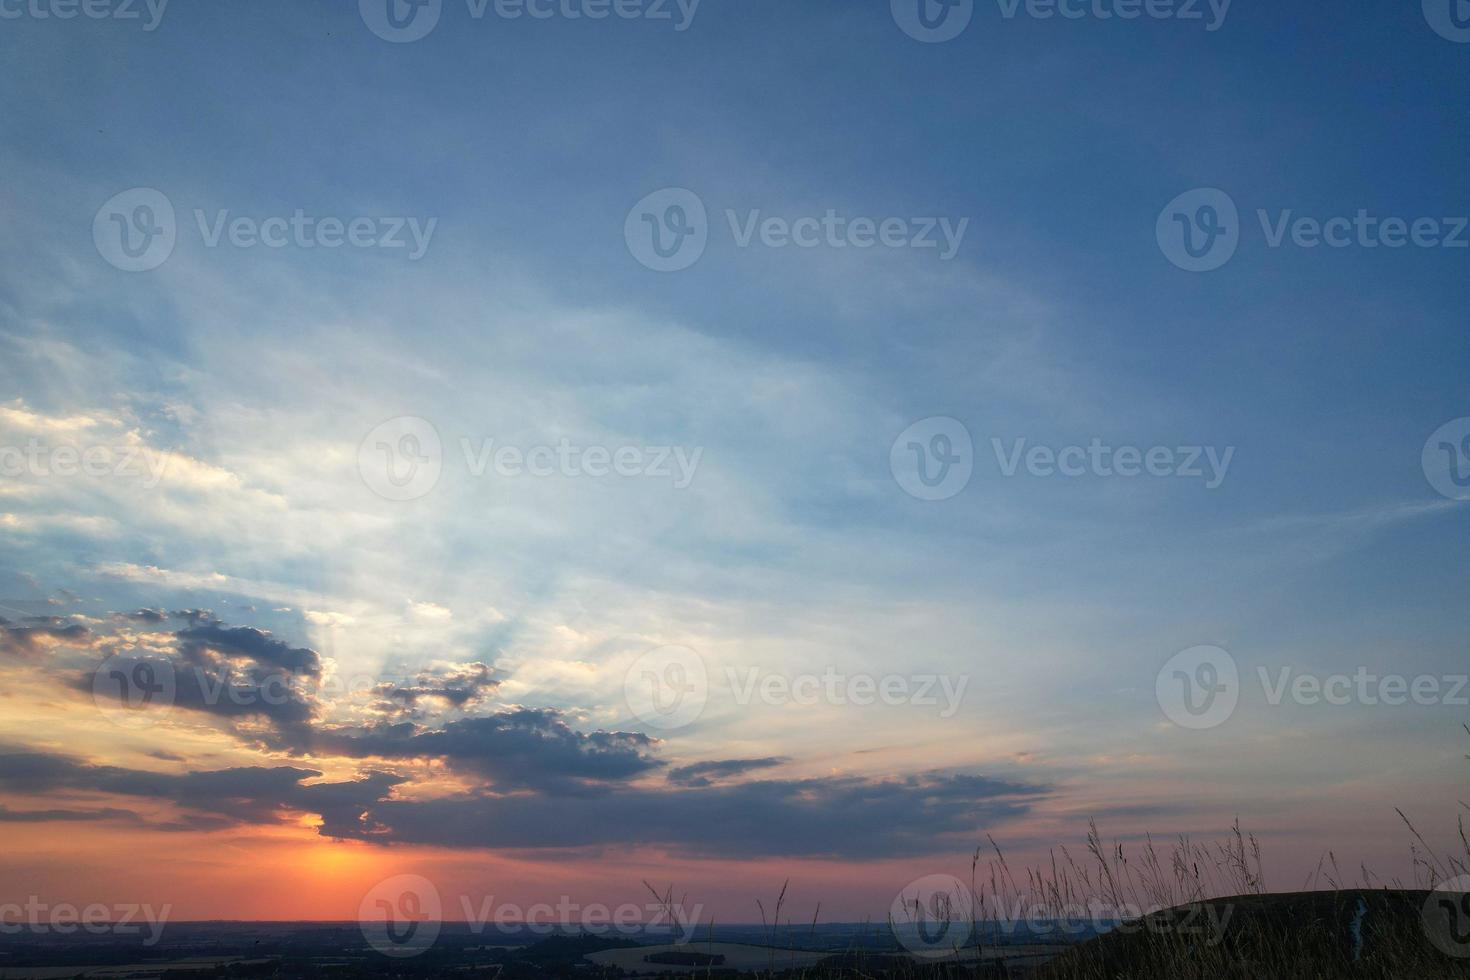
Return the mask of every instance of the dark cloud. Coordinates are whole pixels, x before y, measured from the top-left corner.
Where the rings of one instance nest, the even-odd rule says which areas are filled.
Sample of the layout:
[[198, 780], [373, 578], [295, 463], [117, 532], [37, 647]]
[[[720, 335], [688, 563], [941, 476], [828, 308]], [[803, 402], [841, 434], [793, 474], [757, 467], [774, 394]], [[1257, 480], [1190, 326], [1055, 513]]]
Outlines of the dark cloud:
[[153, 624], [164, 623], [168, 618], [168, 613], [160, 609], [143, 608], [135, 611], [121, 614], [123, 618], [132, 621]]
[[460, 710], [481, 701], [500, 686], [500, 681], [494, 677], [494, 669], [486, 663], [470, 663], [432, 666], [417, 673], [411, 682], [388, 681], [378, 686], [376, 693], [382, 700], [378, 706], [381, 713], [390, 714], [419, 709], [423, 702]]
[[304, 813], [321, 816], [323, 835], [371, 839], [375, 828], [363, 819], [374, 803], [382, 802], [403, 777], [376, 771], [354, 781], [306, 785], [306, 780], [321, 778], [321, 771], [294, 767], [251, 767], [173, 774], [88, 764], [67, 756], [19, 751], [0, 752], [0, 788], [30, 794], [60, 791], [86, 791], [163, 801], [196, 813], [169, 825], [165, 829], [197, 830], [244, 824], [274, 824]]
[[[327, 782], [311, 763], [163, 773], [91, 764], [62, 755], [0, 749], [0, 791], [28, 796], [68, 793], [67, 802], [31, 803], [32, 811], [0, 810], [0, 822], [123, 820], [131, 810], [74, 806], [68, 796], [83, 793], [159, 801], [178, 810], [154, 829], [208, 831], [248, 824], [270, 825], [314, 814], [324, 836], [373, 842], [572, 853], [607, 847], [649, 846], [694, 856], [879, 858], [947, 852], [968, 845], [990, 824], [1023, 816], [1050, 791], [1044, 786], [971, 774], [934, 773], [891, 779], [852, 777], [759, 779], [790, 760], [779, 757], [709, 760], [673, 768], [666, 780], [647, 778], [665, 769], [656, 740], [637, 732], [579, 730], [556, 709], [513, 707], [487, 713], [484, 704], [501, 683], [486, 663], [440, 665], [375, 689], [381, 716], [371, 725], [327, 724], [315, 687], [323, 674], [319, 654], [250, 627], [231, 627], [198, 610], [172, 614], [190, 624], [176, 632], [177, 654], [170, 659], [173, 706], [233, 721], [264, 718], [270, 725], [234, 729], [245, 742], [304, 760], [335, 757], [357, 760], [366, 770], [356, 779]], [[476, 788], [453, 797], [398, 798], [394, 790], [409, 778], [389, 770], [439, 762]], [[16, 623], [0, 619], [0, 643], [17, 650], [88, 635], [85, 628], [44, 617]], [[147, 657], [109, 661], [126, 675]], [[76, 689], [94, 692], [93, 676], [73, 680]], [[178, 756], [159, 753], [160, 761], [182, 763]]]
[[186, 620], [193, 625], [215, 621], [216, 617], [212, 610], [201, 609], [176, 610], [171, 613], [173, 617]]
[[48, 616], [29, 616], [17, 623], [0, 616], [0, 654], [18, 657], [30, 657], [44, 651], [48, 645], [48, 641], [78, 643], [87, 641], [91, 634], [86, 626], [67, 622], [64, 618]]
[[[249, 627], [231, 628], [199, 610], [175, 611], [171, 616], [188, 619], [191, 625], [174, 633], [179, 656], [166, 658], [151, 653], [123, 652], [104, 661], [108, 673], [116, 676], [99, 684], [95, 671], [68, 681], [75, 689], [117, 699], [120, 704], [135, 694], [126, 680], [146, 669], [150, 684], [160, 684], [155, 703], [230, 719], [266, 718], [279, 728], [296, 728], [310, 723], [320, 712], [315, 682], [320, 680], [322, 668], [319, 654], [308, 648], [295, 648], [273, 637], [269, 632]], [[159, 610], [143, 609], [124, 617], [151, 623], [168, 616]]]
[[269, 632], [249, 627], [230, 628], [214, 620], [207, 623], [200, 622], [176, 633], [181, 654], [191, 663], [206, 664], [217, 662], [218, 658], [244, 658], [266, 667], [274, 667], [309, 676], [319, 676], [321, 672], [320, 655], [308, 648], [292, 648], [287, 643], [274, 639]]
[[310, 740], [293, 748], [364, 758], [396, 760], [439, 759], [458, 771], [489, 778], [498, 790], [533, 789], [560, 794], [581, 794], [604, 783], [632, 778], [664, 765], [651, 754], [656, 742], [644, 734], [624, 732], [579, 732], [566, 723], [559, 712], [551, 709], [516, 708], [486, 716], [460, 719], [436, 728], [425, 728], [409, 722], [380, 724], [362, 728], [323, 728], [289, 733]]
[[693, 787], [708, 786], [718, 781], [739, 776], [751, 771], [780, 766], [790, 760], [779, 757], [767, 757], [765, 758], [710, 761], [697, 763], [672, 769], [668, 772], [668, 777], [671, 782]]
[[[266, 718], [279, 727], [292, 727], [307, 724], [317, 715], [318, 707], [315, 700], [294, 675], [277, 668], [267, 669], [253, 667], [237, 671], [230, 663], [218, 660], [208, 664], [159, 660], [156, 656], [140, 654], [118, 654], [102, 664], [110, 674], [120, 674], [123, 679], [137, 676], [137, 668], [146, 666], [154, 682], [163, 688], [155, 704], [208, 714], [227, 719]], [[138, 695], [123, 683], [97, 683], [95, 671], [73, 679], [72, 687], [99, 697], [112, 697], [121, 706]]]
[[0, 823], [96, 822], [123, 822], [138, 823], [141, 819], [138, 814], [129, 810], [109, 808], [86, 810], [54, 809], [17, 811], [0, 804]]
[[316, 770], [279, 765], [170, 775], [88, 764], [64, 756], [22, 752], [0, 752], [0, 789], [30, 793], [84, 790], [170, 802], [187, 812], [167, 829], [203, 830], [242, 823], [274, 824], [304, 813], [320, 816], [323, 836], [433, 846], [571, 851], [620, 846], [654, 846], [697, 857], [778, 857], [819, 856], [862, 859], [942, 853], [972, 844], [989, 824], [1022, 816], [1049, 791], [1046, 787], [976, 775], [932, 773], [903, 779], [875, 780], [851, 777], [753, 781], [707, 787], [612, 785], [589, 799], [573, 800], [544, 793], [472, 794], [429, 800], [394, 799], [391, 792], [406, 779], [390, 773], [370, 772], [356, 780], [307, 784], [322, 775]]
[[866, 859], [939, 853], [970, 846], [989, 824], [1025, 815], [1046, 788], [980, 776], [935, 774], [905, 779], [873, 781], [854, 777], [752, 782], [675, 790], [616, 787], [579, 807], [546, 795], [468, 796], [436, 800], [386, 800], [373, 807], [364, 823], [385, 827], [374, 840], [445, 846], [550, 849], [651, 845], [699, 857], [830, 857]]

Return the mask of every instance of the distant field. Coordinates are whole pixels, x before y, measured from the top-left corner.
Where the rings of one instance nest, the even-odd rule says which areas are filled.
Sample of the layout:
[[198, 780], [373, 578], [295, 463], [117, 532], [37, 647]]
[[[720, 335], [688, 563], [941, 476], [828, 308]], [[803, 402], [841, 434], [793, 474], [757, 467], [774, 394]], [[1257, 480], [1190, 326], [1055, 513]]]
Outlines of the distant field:
[[[742, 972], [776, 972], [809, 968], [833, 958], [836, 954], [826, 951], [801, 950], [740, 943], [696, 942], [683, 945], [647, 946], [607, 950], [590, 954], [586, 958], [597, 965], [617, 967], [629, 973], [655, 974], [691, 972], [688, 966], [647, 962], [648, 955], [669, 952], [697, 952], [725, 957], [720, 969]], [[990, 947], [983, 950], [965, 950], [956, 956], [946, 957], [942, 962], [993, 962], [1002, 959], [1017, 965], [1036, 966], [1058, 954], [1059, 946], [1035, 945], [1010, 945], [1002, 948]], [[907, 953], [871, 954], [877, 960], [932, 962]]]
[[221, 967], [257, 965], [271, 962], [270, 958], [246, 959], [222, 957], [218, 958], [189, 958], [180, 960], [123, 965], [50, 967], [26, 967], [0, 968], [0, 980], [67, 980], [79, 977], [98, 978], [131, 976], [146, 973], [213, 971]]

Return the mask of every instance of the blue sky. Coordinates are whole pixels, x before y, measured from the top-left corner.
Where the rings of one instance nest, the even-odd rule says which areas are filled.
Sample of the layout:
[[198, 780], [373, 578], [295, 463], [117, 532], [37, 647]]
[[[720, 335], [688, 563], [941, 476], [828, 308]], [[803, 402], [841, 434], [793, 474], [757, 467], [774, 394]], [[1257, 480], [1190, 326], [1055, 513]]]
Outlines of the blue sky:
[[[503, 679], [489, 710], [553, 710], [577, 731], [645, 732], [620, 696], [625, 670], [645, 650], [670, 644], [697, 650], [712, 669], [966, 675], [969, 693], [953, 718], [899, 708], [738, 706], [717, 695], [696, 724], [655, 735], [664, 764], [779, 758], [788, 779], [998, 778], [1036, 790], [993, 814], [999, 829], [1037, 847], [1116, 807], [1144, 809], [1113, 832], [1217, 832], [1238, 814], [1296, 859], [1299, 842], [1341, 839], [1388, 864], [1407, 852], [1380, 842], [1407, 801], [1448, 833], [1463, 765], [1463, 707], [1271, 707], [1247, 696], [1233, 719], [1211, 732], [1180, 731], [1159, 713], [1154, 676], [1174, 653], [1205, 643], [1229, 649], [1243, 668], [1446, 675], [1464, 667], [1465, 509], [1433, 488], [1419, 461], [1426, 438], [1467, 408], [1466, 249], [1270, 246], [1256, 213], [1449, 219], [1470, 213], [1463, 107], [1470, 47], [1438, 35], [1414, 2], [1347, 9], [1235, 1], [1218, 30], [1175, 19], [1038, 19], [980, 2], [962, 35], [934, 45], [905, 36], [886, 3], [704, 1], [685, 31], [666, 21], [473, 18], [462, 1], [446, 0], [436, 29], [412, 44], [382, 41], [350, 4], [169, 5], [155, 31], [129, 21], [19, 17], [0, 23], [8, 77], [0, 279], [0, 433], [12, 447], [32, 438], [169, 450], [175, 461], [158, 487], [126, 479], [15, 478], [0, 499], [0, 584], [16, 609], [69, 590], [54, 614], [90, 624], [92, 658], [142, 643], [113, 613], [198, 607], [320, 653], [344, 672], [409, 674], [433, 664], [491, 664]], [[472, 476], [459, 451], [471, 443], [701, 449], [694, 480]], [[1004, 476], [991, 443], [1235, 448], [1224, 479]], [[193, 213], [436, 220], [427, 250], [208, 247]], [[739, 247], [725, 212], [797, 219], [834, 210], [847, 217], [968, 220], [959, 250]], [[380, 422], [405, 415], [430, 420], [444, 444], [443, 477], [425, 497], [384, 501], [359, 474], [359, 446]], [[1240, 209], [1240, 246], [1222, 268], [1195, 274], [1171, 265], [1154, 233], [1164, 205], [1193, 188], [1220, 188]], [[640, 265], [623, 236], [630, 208], [664, 187], [691, 190], [707, 209], [709, 246], [690, 268], [662, 274]], [[177, 246], [156, 270], [121, 272], [93, 245], [93, 220], [113, 195], [141, 186], [164, 194], [177, 212]], [[889, 468], [893, 440], [915, 421], [957, 418], [974, 441], [973, 476], [955, 497], [928, 502], [905, 493]], [[77, 712], [74, 755], [146, 768], [147, 738], [115, 746]], [[301, 757], [299, 745], [252, 743], [227, 727], [209, 735], [221, 765]], [[870, 842], [876, 859], [914, 858], [902, 842]], [[42, 752], [23, 725], [0, 736]], [[360, 754], [316, 764], [344, 776]]]

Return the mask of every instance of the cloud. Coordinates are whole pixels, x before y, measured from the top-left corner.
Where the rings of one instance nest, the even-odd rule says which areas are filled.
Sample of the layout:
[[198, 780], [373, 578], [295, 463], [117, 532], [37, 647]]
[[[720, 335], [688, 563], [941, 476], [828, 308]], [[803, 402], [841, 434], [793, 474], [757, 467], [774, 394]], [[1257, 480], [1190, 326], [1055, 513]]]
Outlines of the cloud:
[[72, 434], [86, 432], [100, 426], [116, 426], [122, 424], [119, 419], [103, 414], [90, 415], [81, 413], [70, 415], [49, 415], [30, 409], [23, 400], [17, 399], [6, 405], [0, 405], [0, 424], [25, 431], [52, 434]]
[[[119, 672], [125, 677], [137, 677], [137, 667], [146, 665], [153, 673], [157, 684], [158, 671], [171, 669], [172, 689], [167, 702], [169, 706], [228, 719], [267, 718], [281, 729], [307, 724], [319, 714], [320, 706], [308, 690], [303, 691], [296, 677], [276, 668], [264, 670], [254, 669], [237, 673], [227, 664], [163, 663], [153, 655], [123, 653], [109, 657], [105, 664], [109, 672]], [[120, 706], [126, 705], [129, 692], [121, 685], [96, 684], [94, 672], [72, 679], [71, 686], [76, 690], [93, 693], [96, 697], [115, 696]]]
[[0, 654], [27, 658], [32, 657], [60, 644], [76, 644], [86, 642], [91, 634], [86, 626], [68, 622], [58, 617], [44, 617], [32, 616], [17, 623], [0, 616]]
[[580, 795], [601, 784], [630, 779], [661, 767], [663, 763], [651, 755], [656, 741], [640, 733], [596, 731], [587, 734], [573, 729], [556, 710], [518, 707], [486, 716], [458, 719], [438, 728], [425, 728], [408, 722], [353, 728], [325, 728], [288, 734], [291, 738], [308, 737], [310, 744], [298, 744], [296, 748], [356, 757], [394, 760], [441, 759], [455, 771], [489, 779], [498, 790], [535, 789], [560, 795]]
[[168, 828], [198, 830], [244, 823], [275, 824], [305, 812], [321, 817], [320, 834], [331, 838], [450, 847], [557, 850], [646, 845], [700, 857], [829, 857], [867, 859], [940, 853], [969, 845], [988, 824], [1023, 816], [1050, 788], [977, 775], [932, 773], [889, 781], [844, 777], [757, 781], [709, 787], [609, 786], [581, 804], [547, 793], [467, 794], [436, 799], [394, 799], [392, 793], [406, 778], [377, 770], [348, 781], [307, 783], [322, 776], [318, 770], [284, 766], [167, 774], [88, 764], [62, 755], [8, 750], [0, 755], [0, 788], [28, 793], [84, 790], [167, 801], [191, 813]]
[[0, 823], [102, 822], [103, 821], [136, 823], [142, 820], [135, 811], [112, 808], [85, 810], [55, 809], [19, 811], [0, 805]]
[[210, 652], [225, 657], [244, 657], [264, 667], [278, 667], [291, 672], [311, 676], [319, 676], [321, 672], [320, 656], [310, 648], [293, 648], [281, 641], [274, 639], [269, 632], [249, 627], [228, 628], [219, 622], [199, 623], [177, 633], [181, 652], [186, 659], [196, 663], [211, 663]]
[[378, 686], [376, 693], [383, 699], [378, 708], [388, 714], [419, 708], [421, 702], [428, 701], [459, 710], [478, 702], [499, 688], [501, 681], [493, 676], [494, 668], [478, 661], [460, 664], [435, 664], [418, 672], [411, 683], [386, 682]]
[[437, 622], [443, 622], [452, 619], [452, 611], [445, 606], [429, 601], [419, 601], [409, 600], [409, 609], [412, 616], [421, 620]]
[[194, 816], [170, 825], [166, 829], [195, 830], [242, 824], [277, 824], [303, 812], [319, 815], [323, 821], [322, 834], [335, 837], [366, 837], [372, 828], [362, 821], [372, 804], [383, 801], [392, 788], [405, 780], [400, 776], [375, 771], [353, 781], [306, 784], [307, 780], [321, 778], [321, 771], [292, 767], [246, 767], [177, 774], [158, 773], [111, 766], [95, 766], [65, 755], [20, 751], [0, 752], [0, 788], [31, 794], [61, 790], [90, 791], [164, 801], [207, 816], [203, 821]]
[[750, 782], [722, 786], [659, 790], [630, 787], [607, 790], [582, 808], [545, 795], [466, 796], [434, 800], [385, 800], [371, 807], [365, 823], [385, 827], [372, 840], [447, 846], [547, 849], [650, 845], [697, 857], [826, 857], [868, 859], [947, 852], [970, 845], [988, 824], [1025, 815], [1048, 788], [980, 776], [932, 774], [904, 779], [871, 780], [854, 777]]
[[132, 621], [150, 624], [158, 624], [167, 620], [169, 614], [161, 609], [143, 608], [132, 612], [121, 614], [122, 618]]
[[670, 781], [688, 786], [708, 786], [717, 781], [742, 775], [753, 770], [776, 767], [790, 761], [780, 756], [755, 759], [744, 759], [701, 762], [669, 770], [668, 777]]

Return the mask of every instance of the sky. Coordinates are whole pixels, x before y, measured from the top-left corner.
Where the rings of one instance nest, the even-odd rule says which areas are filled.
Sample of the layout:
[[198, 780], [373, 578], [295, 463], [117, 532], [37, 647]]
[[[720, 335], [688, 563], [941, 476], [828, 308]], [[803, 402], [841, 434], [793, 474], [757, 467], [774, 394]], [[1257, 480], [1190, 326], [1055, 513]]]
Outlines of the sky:
[[753, 921], [789, 878], [792, 917], [879, 918], [908, 881], [964, 873], [988, 834], [1021, 863], [1083, 840], [1090, 819], [1110, 841], [1258, 834], [1271, 888], [1301, 888], [1327, 853], [1391, 879], [1415, 874], [1400, 807], [1432, 845], [1453, 843], [1467, 772], [1464, 538], [1470, 529], [1467, 96], [1470, 32], [1437, 0], [1333, 9], [1305, 3], [1045, 3], [587, 0], [180, 4], [0, 0], [6, 96], [0, 122], [0, 739], [0, 900], [171, 904], [175, 918], [350, 919], [383, 879], [419, 874], [445, 899], [643, 901], [645, 880], [688, 893], [721, 921]]

